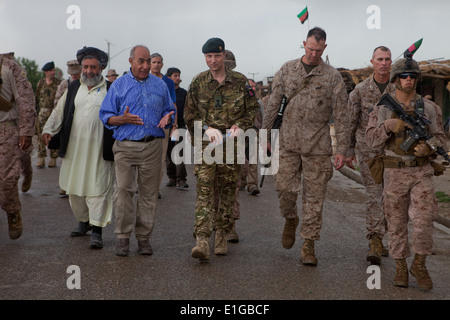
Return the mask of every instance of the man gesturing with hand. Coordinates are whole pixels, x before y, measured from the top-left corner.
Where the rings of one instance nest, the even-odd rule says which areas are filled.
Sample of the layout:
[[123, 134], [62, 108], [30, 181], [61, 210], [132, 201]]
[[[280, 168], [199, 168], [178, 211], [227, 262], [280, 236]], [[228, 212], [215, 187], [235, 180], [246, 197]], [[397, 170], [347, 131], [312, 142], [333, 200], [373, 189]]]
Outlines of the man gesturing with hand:
[[[116, 249], [116, 256], [128, 256], [129, 250], [130, 236], [134, 226], [136, 238], [138, 242], [138, 254], [149, 255], [153, 253], [149, 241], [154, 225], [161, 167], [163, 129], [173, 125], [175, 109], [168, 88], [164, 81], [150, 74], [150, 51], [144, 46], [139, 45], [132, 48], [129, 60], [131, 66], [130, 72], [114, 81], [100, 109], [100, 118], [108, 129], [112, 129], [116, 140], [113, 149], [115, 162], [116, 180], [115, 189], [113, 198], [116, 217], [116, 225], [115, 232], [118, 238]], [[136, 208], [133, 199], [137, 190], [139, 191]]]

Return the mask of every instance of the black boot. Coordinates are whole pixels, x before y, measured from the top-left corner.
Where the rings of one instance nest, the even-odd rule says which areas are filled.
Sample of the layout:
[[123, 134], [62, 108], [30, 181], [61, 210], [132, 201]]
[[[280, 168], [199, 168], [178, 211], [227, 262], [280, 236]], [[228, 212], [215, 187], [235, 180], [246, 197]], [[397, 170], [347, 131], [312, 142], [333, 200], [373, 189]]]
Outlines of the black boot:
[[102, 229], [101, 227], [93, 226], [93, 228], [90, 241], [90, 247], [94, 249], [99, 249], [103, 248], [102, 239]]
[[78, 237], [86, 235], [86, 233], [92, 229], [92, 228], [89, 224], [89, 222], [79, 222], [78, 227], [74, 230], [71, 232], [71, 236], [74, 237]]

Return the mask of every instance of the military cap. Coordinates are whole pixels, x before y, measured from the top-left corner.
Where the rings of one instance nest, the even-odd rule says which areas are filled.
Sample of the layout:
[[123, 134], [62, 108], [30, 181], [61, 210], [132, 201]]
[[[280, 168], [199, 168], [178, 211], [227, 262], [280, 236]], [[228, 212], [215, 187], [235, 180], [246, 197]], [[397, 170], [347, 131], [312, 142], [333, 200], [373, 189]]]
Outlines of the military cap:
[[49, 71], [55, 68], [55, 65], [53, 61], [47, 63], [42, 67], [42, 71]]
[[421, 82], [422, 79], [421, 72], [419, 65], [416, 61], [411, 58], [410, 59], [404, 58], [402, 58], [393, 64], [390, 76], [390, 82], [393, 82], [398, 75], [402, 73], [414, 73], [418, 75], [418, 82]]
[[67, 64], [68, 68], [67, 70], [68, 74], [74, 75], [72, 74], [77, 74], [81, 72], [81, 66], [78, 62], [77, 60], [69, 60], [71, 61], [67, 61]]
[[223, 40], [219, 38], [212, 38], [208, 40], [207, 40], [205, 44], [203, 45], [202, 50], [202, 51], [204, 54], [209, 53], [219, 53], [224, 51], [225, 49], [225, 45]]
[[79, 63], [81, 64], [83, 59], [87, 56], [92, 56], [98, 59], [102, 68], [106, 68], [108, 63], [108, 55], [103, 51], [97, 48], [93, 47], [86, 47], [86, 46], [79, 50], [78, 49], [76, 56]]
[[225, 50], [225, 66], [228, 68], [232, 69], [236, 68], [236, 60], [234, 55], [231, 51], [227, 50]]
[[107, 77], [112, 76], [118, 76], [120, 75], [116, 73], [115, 69], [112, 69], [108, 70], [106, 77], [107, 75]]

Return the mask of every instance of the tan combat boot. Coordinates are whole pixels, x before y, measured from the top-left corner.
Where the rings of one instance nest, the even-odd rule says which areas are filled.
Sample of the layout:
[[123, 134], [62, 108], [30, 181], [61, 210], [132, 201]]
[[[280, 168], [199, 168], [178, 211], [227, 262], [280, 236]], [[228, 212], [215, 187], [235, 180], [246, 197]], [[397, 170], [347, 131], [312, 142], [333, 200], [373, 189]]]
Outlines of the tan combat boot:
[[215, 238], [214, 253], [217, 255], [225, 255], [228, 253], [227, 248], [227, 244], [226, 231], [223, 229], [217, 229], [215, 233]]
[[288, 249], [292, 248], [295, 242], [295, 239], [296, 229], [299, 223], [299, 217], [297, 216], [294, 218], [288, 218], [286, 219], [284, 228], [282, 236], [282, 246], [287, 249]]
[[314, 244], [314, 240], [309, 239], [305, 239], [301, 252], [301, 262], [305, 265], [316, 266], [318, 262], [317, 258], [315, 257]]
[[431, 290], [433, 286], [431, 278], [429, 275], [427, 270], [425, 264], [426, 255], [415, 254], [415, 256], [412, 264], [410, 268], [410, 272], [416, 279], [419, 287], [424, 290]]
[[230, 233], [228, 233], [227, 237], [227, 241], [234, 243], [238, 243], [239, 241], [239, 237], [236, 231], [235, 220], [234, 220], [232, 225], [232, 229]]
[[44, 168], [45, 166], [45, 158], [40, 158], [42, 157], [38, 158], [38, 161], [36, 165], [37, 168]]
[[396, 272], [393, 283], [395, 286], [404, 287], [408, 287], [408, 271], [407, 266], [406, 259], [396, 259]]
[[33, 174], [31, 172], [31, 174], [25, 177], [24, 178], [22, 182], [21, 191], [25, 193], [26, 192], [30, 189], [32, 181]]
[[49, 162], [48, 167], [54, 167], [58, 166], [56, 164], [56, 158], [51, 158]]
[[209, 260], [209, 247], [208, 238], [204, 236], [197, 236], [196, 238], [197, 242], [196, 246], [193, 248], [191, 253], [192, 257], [200, 260], [201, 261], [205, 261]]
[[382, 243], [381, 239], [377, 234], [373, 234], [370, 238], [369, 243], [369, 250], [367, 254], [366, 259], [368, 261], [372, 264], [379, 265], [381, 262], [382, 247]]
[[9, 232], [9, 238], [14, 240], [19, 238], [22, 234], [23, 229], [22, 224], [21, 216], [20, 212], [16, 212], [18, 213], [8, 214], [7, 213]]

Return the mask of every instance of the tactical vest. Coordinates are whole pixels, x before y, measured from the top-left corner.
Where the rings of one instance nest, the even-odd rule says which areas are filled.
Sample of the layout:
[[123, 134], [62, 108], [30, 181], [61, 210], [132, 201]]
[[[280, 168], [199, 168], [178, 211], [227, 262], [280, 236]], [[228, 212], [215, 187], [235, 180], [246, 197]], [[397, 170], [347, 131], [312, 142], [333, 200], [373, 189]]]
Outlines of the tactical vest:
[[[407, 151], [402, 150], [400, 147], [403, 142], [407, 136], [406, 130], [401, 132], [392, 134], [390, 138], [386, 141], [386, 149], [392, 151], [397, 154], [402, 156], [413, 155], [414, 153], [414, 148], [418, 143], [418, 141], [412, 145], [410, 149]], [[415, 120], [417, 117], [418, 112], [423, 115], [424, 109], [423, 101], [420, 96], [416, 95], [415, 100], [414, 106], [402, 106], [407, 114], [411, 115]], [[398, 119], [398, 117], [393, 111], [392, 114], [391, 119]], [[427, 125], [425, 130], [429, 131], [429, 127]]]

